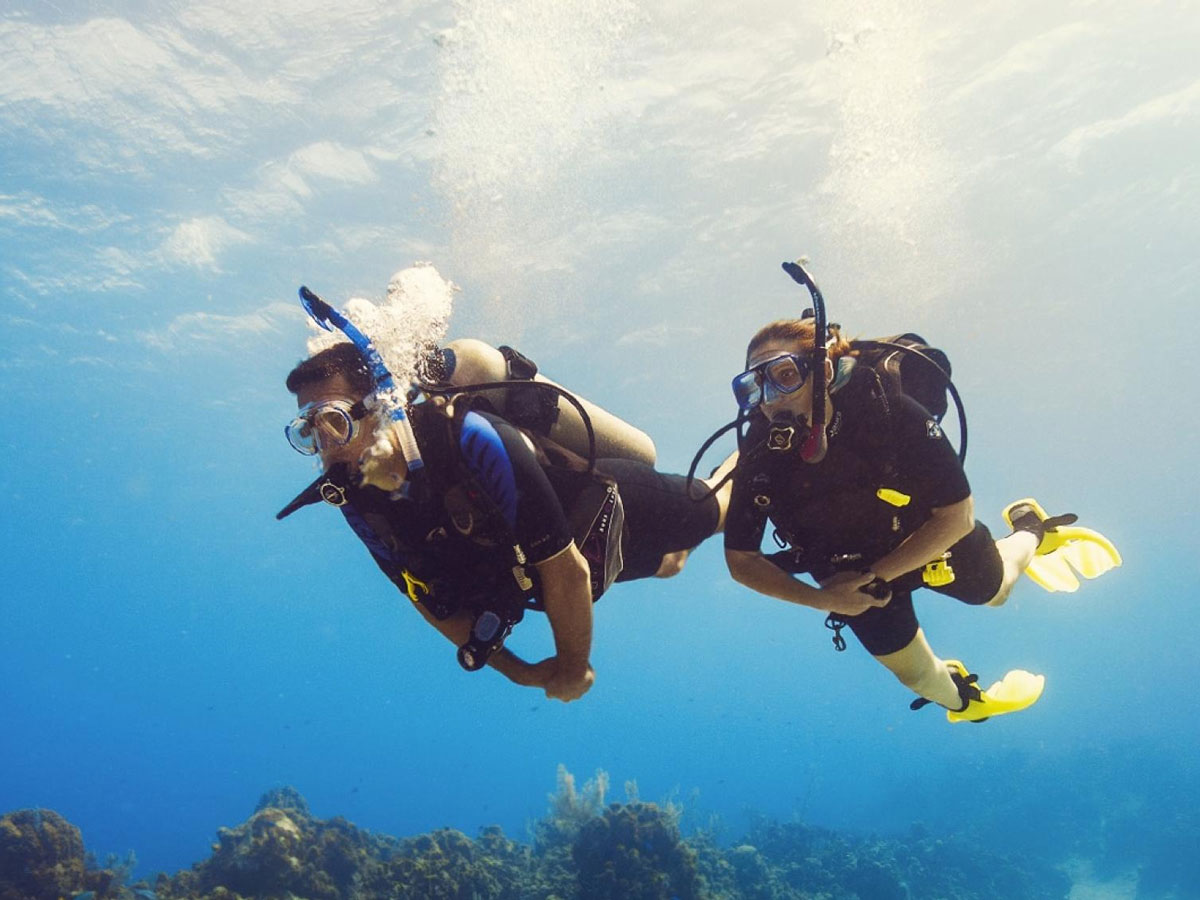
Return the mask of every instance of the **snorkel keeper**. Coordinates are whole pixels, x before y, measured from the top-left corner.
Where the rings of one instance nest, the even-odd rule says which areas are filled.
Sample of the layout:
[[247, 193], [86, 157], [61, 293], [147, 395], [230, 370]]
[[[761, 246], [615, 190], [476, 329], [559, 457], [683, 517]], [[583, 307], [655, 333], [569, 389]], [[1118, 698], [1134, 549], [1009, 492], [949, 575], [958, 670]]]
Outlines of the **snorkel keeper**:
[[783, 270], [799, 284], [807, 288], [813, 298], [815, 325], [812, 356], [812, 405], [809, 433], [800, 449], [801, 458], [808, 463], [819, 463], [825, 456], [828, 448], [826, 428], [826, 384], [827, 334], [826, 313], [823, 297], [818, 286], [799, 261], [782, 263]]
[[424, 466], [412, 426], [403, 404], [398, 398], [394, 378], [370, 339], [362, 332], [344, 315], [305, 286], [300, 286], [298, 293], [303, 307], [317, 325], [328, 331], [333, 331], [331, 324], [341, 331], [359, 351], [367, 363], [375, 383], [374, 393], [387, 417], [394, 425], [403, 459], [411, 476], [418, 476]]

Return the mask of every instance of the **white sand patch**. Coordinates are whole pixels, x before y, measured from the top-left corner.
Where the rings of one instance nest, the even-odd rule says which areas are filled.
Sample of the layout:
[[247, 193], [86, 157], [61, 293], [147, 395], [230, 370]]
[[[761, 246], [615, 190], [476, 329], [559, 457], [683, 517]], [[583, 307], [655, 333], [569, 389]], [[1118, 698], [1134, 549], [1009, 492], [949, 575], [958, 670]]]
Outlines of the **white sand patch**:
[[1096, 875], [1092, 861], [1081, 859], [1073, 859], [1061, 866], [1072, 881], [1072, 887], [1067, 900], [1134, 900], [1138, 894], [1138, 876], [1136, 872], [1128, 872], [1107, 880], [1101, 878]]

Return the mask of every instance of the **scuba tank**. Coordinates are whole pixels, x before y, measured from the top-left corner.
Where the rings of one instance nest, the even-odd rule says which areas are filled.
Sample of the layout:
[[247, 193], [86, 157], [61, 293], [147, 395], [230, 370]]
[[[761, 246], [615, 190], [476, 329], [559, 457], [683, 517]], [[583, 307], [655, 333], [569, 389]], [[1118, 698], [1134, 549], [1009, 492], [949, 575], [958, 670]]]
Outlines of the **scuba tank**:
[[[483, 398], [504, 419], [549, 439], [584, 458], [606, 457], [627, 459], [653, 466], [656, 460], [656, 447], [647, 434], [589, 401], [571, 393], [539, 373], [536, 364], [509, 346], [495, 348], [477, 339], [459, 339], [434, 352], [428, 362], [430, 379], [442, 388], [466, 387], [470, 396]], [[560, 402], [560, 395], [572, 398], [568, 403]], [[484, 384], [490, 385], [485, 390], [473, 387]]]

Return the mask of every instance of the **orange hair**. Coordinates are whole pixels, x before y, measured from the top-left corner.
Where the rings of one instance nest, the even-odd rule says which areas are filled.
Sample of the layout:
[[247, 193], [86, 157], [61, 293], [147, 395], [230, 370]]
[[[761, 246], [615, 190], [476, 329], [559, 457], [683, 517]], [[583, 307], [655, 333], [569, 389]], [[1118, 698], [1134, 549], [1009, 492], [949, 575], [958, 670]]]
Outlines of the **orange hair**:
[[[769, 341], [786, 341], [799, 343], [809, 347], [813, 347], [815, 330], [815, 320], [811, 318], [804, 319], [783, 319], [775, 321], [759, 329], [752, 338], [747, 348], [747, 366], [750, 357], [757, 347]], [[828, 358], [835, 364], [840, 357], [854, 354], [849, 341], [841, 335], [840, 326], [831, 323], [829, 329], [831, 340], [828, 350]]]

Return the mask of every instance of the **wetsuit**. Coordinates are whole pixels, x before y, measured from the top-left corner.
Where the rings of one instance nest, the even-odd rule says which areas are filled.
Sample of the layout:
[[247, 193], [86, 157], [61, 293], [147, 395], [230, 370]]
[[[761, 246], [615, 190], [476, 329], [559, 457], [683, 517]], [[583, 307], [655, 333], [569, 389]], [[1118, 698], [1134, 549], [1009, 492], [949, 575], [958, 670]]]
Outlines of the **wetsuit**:
[[[956, 454], [934, 417], [906, 395], [887, 397], [875, 373], [865, 366], [855, 366], [847, 380], [831, 391], [832, 413], [828, 427], [828, 452], [821, 462], [809, 465], [800, 458], [801, 435], [791, 438], [757, 413], [744, 442], [746, 452], [736, 471], [725, 531], [726, 550], [759, 552], [767, 520], [772, 522], [777, 543], [786, 549], [767, 557], [790, 573], [806, 573], [819, 581], [841, 571], [866, 571], [928, 520], [933, 509], [952, 505], [968, 498], [971, 490]], [[921, 569], [891, 581], [891, 602], [856, 616], [839, 616], [873, 655], [883, 655], [905, 648], [918, 630], [911, 591], [924, 586], [971, 604], [985, 604], [999, 590], [1004, 568], [988, 529], [978, 522], [972, 532], [950, 548], [946, 562], [955, 576], [951, 583], [935, 587], [925, 584]]]
[[[536, 565], [563, 551], [574, 540], [572, 514], [596, 479], [588, 473], [556, 465], [530, 447], [521, 432], [503, 419], [484, 411], [467, 412], [458, 432], [440, 446], [428, 439], [444, 426], [439, 413], [431, 413], [424, 426], [423, 450], [438, 489], [422, 500], [405, 491], [390, 493], [368, 486], [349, 487], [343, 513], [385, 574], [410, 596], [412, 577], [428, 585], [429, 595], [419, 590], [416, 597], [437, 616], [496, 607], [497, 603], [537, 602]], [[666, 553], [692, 548], [717, 530], [718, 510], [715, 499], [700, 504], [688, 498], [683, 476], [662, 474], [641, 463], [620, 459], [599, 459], [594, 469], [616, 483], [624, 508], [624, 525], [619, 538], [624, 565], [616, 581], [653, 576]], [[519, 562], [528, 582], [524, 588], [512, 571]], [[474, 497], [459, 484], [463, 473], [469, 476]], [[456, 473], [451, 454], [458, 454], [464, 468]]]

